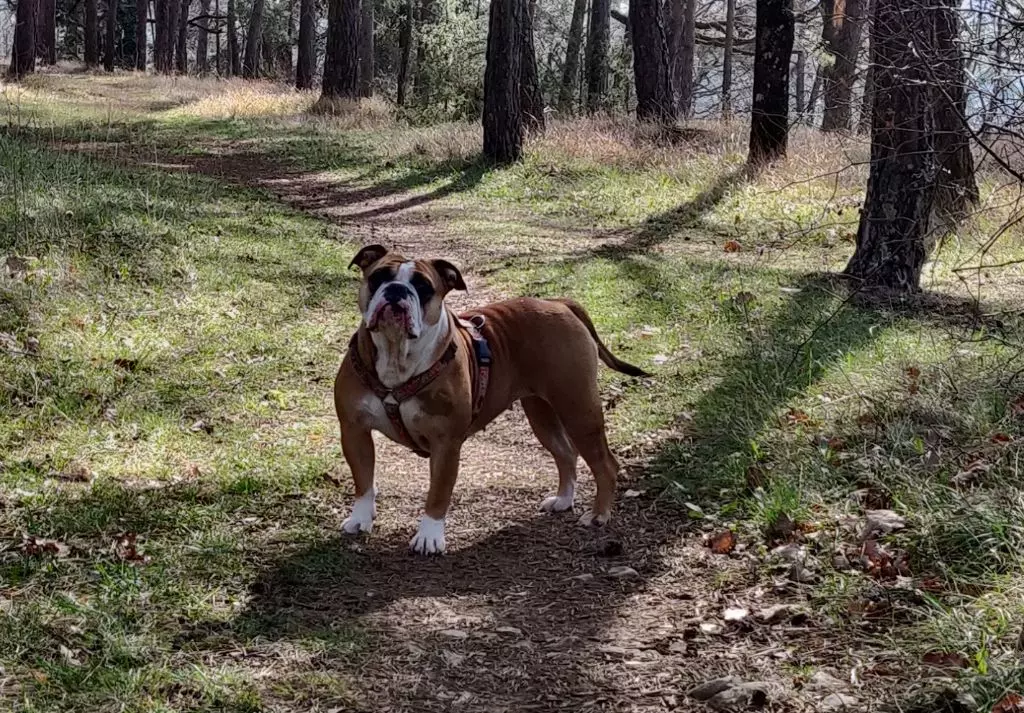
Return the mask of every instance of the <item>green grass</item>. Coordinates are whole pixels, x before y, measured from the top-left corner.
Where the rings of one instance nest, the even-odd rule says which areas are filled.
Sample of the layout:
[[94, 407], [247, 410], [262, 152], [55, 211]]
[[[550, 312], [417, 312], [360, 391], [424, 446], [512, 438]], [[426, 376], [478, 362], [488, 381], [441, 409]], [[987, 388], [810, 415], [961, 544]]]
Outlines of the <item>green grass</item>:
[[[784, 521], [795, 522], [818, 565], [809, 597], [840, 645], [839, 663], [891, 660], [913, 681], [925, 652], [961, 652], [972, 664], [954, 677], [984, 708], [1023, 683], [1013, 645], [1024, 619], [1024, 489], [1020, 477], [1020, 324], [1011, 268], [983, 294], [1001, 317], [977, 320], [952, 271], [1004, 215], [983, 213], [943, 253], [929, 284], [940, 296], [901, 304], [865, 304], [821, 272], [843, 266], [863, 174], [799, 181], [820, 174], [809, 157], [755, 180], [741, 173], [738, 149], [664, 148], [599, 127], [556, 128], [513, 169], [486, 172], [476, 160], [472, 127], [341, 126], [309, 116], [214, 117], [191, 114], [189, 99], [158, 109], [146, 94], [119, 105], [104, 78], [53, 78], [11, 103], [0, 142], [0, 254], [21, 256], [25, 268], [0, 284], [0, 580], [0, 682], [0, 704], [27, 711], [302, 710], [350, 700], [347, 674], [374, 633], [329, 623], [276, 637], [273, 613], [239, 616], [269, 562], [308, 553], [290, 578], [343, 581], [349, 558], [327, 549], [343, 499], [323, 481], [340, 459], [328, 395], [339, 353], [355, 324], [355, 276], [345, 269], [356, 245], [343, 231], [285, 208], [269, 196], [187, 173], [118, 166], [111, 157], [154, 160], [234, 149], [388, 193], [429, 194], [445, 216], [445, 229], [482, 255], [476, 268], [504, 293], [572, 296], [585, 304], [613, 352], [658, 373], [651, 384], [603, 374], [612, 441], [621, 455], [645, 463], [643, 477], [766, 549]], [[908, 526], [881, 541], [907, 560], [905, 575], [882, 578], [832, 565], [835, 554], [856, 549], [856, 532], [845, 522], [871, 508], [894, 509]], [[26, 552], [26, 537], [53, 538], [69, 548], [59, 554]], [[89, 158], [54, 146], [105, 141], [105, 158]], [[882, 598], [888, 608], [884, 624], [859, 614], [864, 601]], [[1021, 254], [1020, 234], [1011, 231], [999, 250], [1000, 260]], [[116, 545], [125, 533], [137, 534], [142, 563]], [[304, 662], [263, 671], [264, 661]], [[741, 242], [740, 253], [722, 251], [730, 238]], [[597, 242], [610, 234], [620, 239], [615, 248]]]

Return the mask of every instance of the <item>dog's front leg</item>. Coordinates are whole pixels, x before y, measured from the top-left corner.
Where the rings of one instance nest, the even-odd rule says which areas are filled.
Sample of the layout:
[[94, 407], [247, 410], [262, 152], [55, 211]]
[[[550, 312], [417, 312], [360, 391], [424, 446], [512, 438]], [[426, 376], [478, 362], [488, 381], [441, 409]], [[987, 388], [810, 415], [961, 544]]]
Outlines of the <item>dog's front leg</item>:
[[430, 468], [430, 484], [424, 512], [420, 519], [419, 530], [410, 543], [410, 548], [415, 552], [421, 554], [442, 554], [445, 550], [445, 520], [458, 472], [461, 448], [461, 442], [443, 444], [431, 449]]
[[374, 485], [375, 451], [371, 432], [359, 424], [353, 423], [342, 423], [341, 434], [343, 453], [354, 480], [355, 497], [351, 514], [342, 524], [344, 533], [355, 534], [361, 531], [371, 532], [376, 512], [375, 500], [376, 492]]

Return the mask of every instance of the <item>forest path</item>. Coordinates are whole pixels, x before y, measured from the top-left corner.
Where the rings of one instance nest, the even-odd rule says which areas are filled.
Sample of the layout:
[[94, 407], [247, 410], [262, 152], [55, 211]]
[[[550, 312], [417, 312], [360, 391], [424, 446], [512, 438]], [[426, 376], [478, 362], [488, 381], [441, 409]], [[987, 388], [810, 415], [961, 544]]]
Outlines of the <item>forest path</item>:
[[[247, 613], [256, 618], [271, 617], [287, 632], [309, 632], [349, 625], [366, 635], [365, 648], [331, 668], [349, 680], [353, 704], [361, 711], [659, 711], [697, 706], [685, 693], [695, 685], [725, 675], [766, 683], [769, 710], [805, 709], [788, 670], [797, 648], [802, 666], [829, 659], [831, 651], [814, 622], [804, 617], [773, 627], [750, 617], [739, 623], [724, 622], [724, 609], [741, 605], [757, 610], [779, 603], [798, 604], [803, 595], [791, 589], [766, 587], [754, 554], [713, 555], [705, 542], [707, 527], [670, 499], [660, 498], [644, 482], [642, 463], [626, 463], [613, 522], [599, 531], [580, 528], [572, 516], [542, 516], [537, 506], [557, 485], [554, 463], [533, 436], [518, 405], [466, 445], [447, 529], [447, 556], [427, 559], [407, 553], [427, 488], [427, 462], [378, 435], [378, 516], [372, 536], [357, 540], [340, 536], [328, 547], [310, 546], [270, 573], [256, 588]], [[232, 184], [267, 191], [284, 204], [331, 222], [360, 243], [387, 243], [411, 255], [443, 255], [463, 267], [471, 290], [451, 298], [458, 309], [502, 296], [479, 269], [517, 251], [517, 241], [464, 240], [451, 226], [451, 216], [468, 209], [451, 194], [371, 188], [324, 173], [306, 173], [258, 154], [226, 150], [218, 154], [116, 159], [163, 170], [198, 172]], [[560, 243], [564, 254], [587, 237], [582, 230], [543, 240], [546, 250]], [[582, 462], [577, 512], [590, 505], [593, 481]], [[354, 554], [356, 565], [342, 575], [323, 572], [346, 550]], [[337, 524], [350, 503], [351, 484], [342, 481]], [[296, 578], [295, 571], [315, 571], [324, 576]], [[65, 147], [103, 154], [93, 147]]]

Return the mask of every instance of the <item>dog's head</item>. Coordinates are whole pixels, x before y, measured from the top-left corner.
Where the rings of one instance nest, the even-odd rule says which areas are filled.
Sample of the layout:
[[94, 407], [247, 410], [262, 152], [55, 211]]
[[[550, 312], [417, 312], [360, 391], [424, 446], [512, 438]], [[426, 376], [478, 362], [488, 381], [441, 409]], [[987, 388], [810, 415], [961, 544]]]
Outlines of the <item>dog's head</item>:
[[452, 289], [465, 290], [466, 286], [459, 269], [445, 260], [410, 260], [379, 245], [363, 247], [356, 255], [349, 266], [355, 265], [362, 270], [363, 278], [359, 294], [359, 305], [365, 325], [370, 331], [391, 330], [403, 333], [408, 338], [417, 339], [427, 327], [437, 324], [444, 314], [443, 299]]

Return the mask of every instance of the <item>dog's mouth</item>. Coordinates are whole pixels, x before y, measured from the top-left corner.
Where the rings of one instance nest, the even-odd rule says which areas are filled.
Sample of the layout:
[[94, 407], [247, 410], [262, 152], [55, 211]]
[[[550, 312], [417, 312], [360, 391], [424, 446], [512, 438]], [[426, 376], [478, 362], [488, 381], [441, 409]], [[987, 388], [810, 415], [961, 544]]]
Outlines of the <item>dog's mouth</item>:
[[415, 328], [410, 309], [404, 302], [395, 303], [389, 302], [384, 302], [376, 309], [367, 325], [369, 331], [375, 331], [386, 329], [404, 332], [407, 337], [415, 340], [419, 335]]

